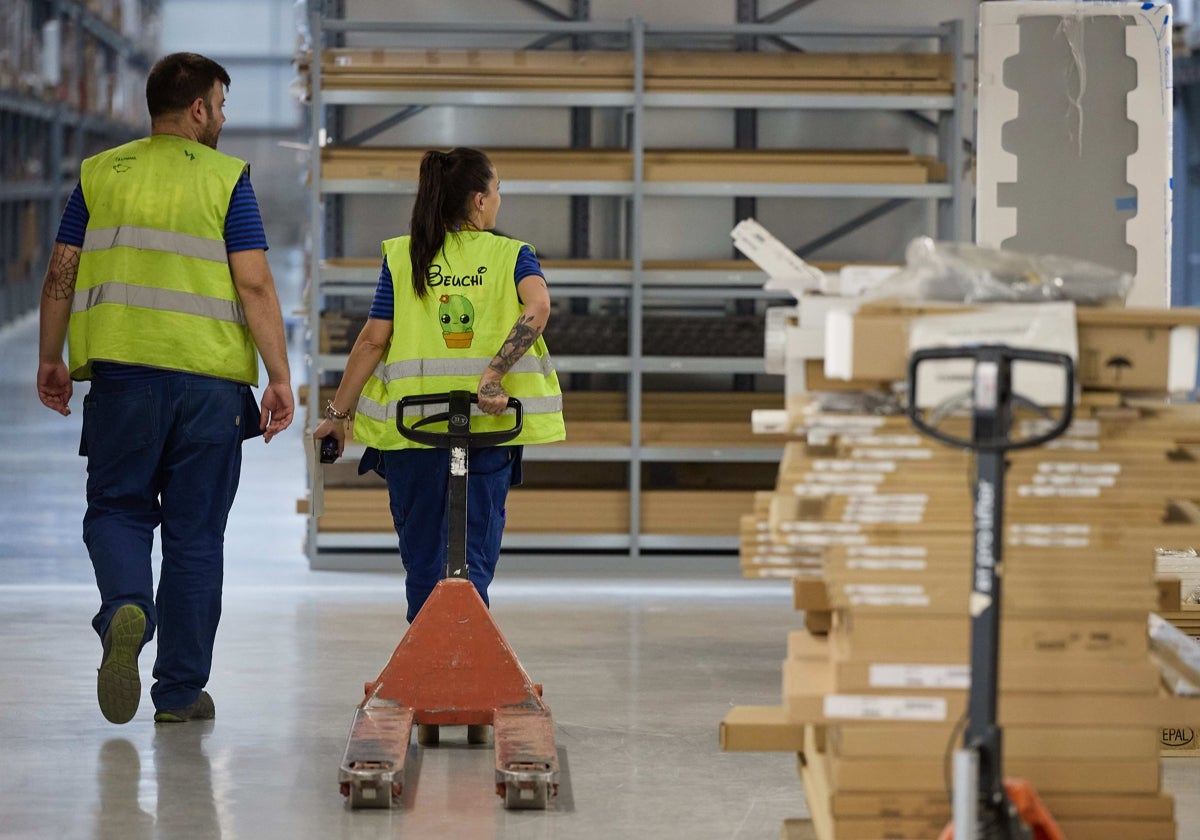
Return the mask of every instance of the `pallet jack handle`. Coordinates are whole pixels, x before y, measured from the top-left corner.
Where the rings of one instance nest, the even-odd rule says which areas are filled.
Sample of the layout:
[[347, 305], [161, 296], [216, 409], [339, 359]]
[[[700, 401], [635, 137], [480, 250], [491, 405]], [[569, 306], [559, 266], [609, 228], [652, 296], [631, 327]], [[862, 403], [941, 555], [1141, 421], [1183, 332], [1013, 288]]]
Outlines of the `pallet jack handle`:
[[[467, 542], [467, 495], [468, 453], [471, 446], [497, 446], [512, 440], [522, 431], [523, 410], [519, 400], [510, 396], [507, 405], [516, 412], [511, 428], [487, 432], [471, 431], [471, 406], [478, 404], [478, 394], [460, 390], [433, 394], [405, 396], [399, 401], [397, 423], [400, 434], [409, 440], [437, 448], [450, 449], [450, 474], [448, 482], [448, 507], [447, 548], [445, 578], [468, 579]], [[432, 405], [447, 405], [447, 411], [423, 417], [410, 425], [405, 423], [406, 408]], [[420, 427], [441, 422], [447, 423], [447, 431], [436, 431]]]
[[[453, 391], [433, 394], [404, 396], [399, 402], [397, 422], [399, 432], [407, 439], [437, 448], [453, 448], [456, 438], [465, 439], [466, 445], [481, 446], [500, 445], [513, 439], [521, 432], [523, 423], [523, 409], [519, 399], [509, 396], [508, 407], [516, 411], [512, 428], [497, 431], [479, 432], [470, 430], [470, 405], [478, 405], [478, 395], [467, 391]], [[447, 405], [448, 411], [424, 417], [410, 425], [405, 424], [406, 408], [430, 405]], [[448, 422], [448, 431], [425, 430], [422, 426], [442, 422]]]
[[[969, 604], [971, 620], [971, 677], [962, 749], [955, 754], [953, 821], [939, 840], [1061, 840], [1061, 831], [1027, 782], [1003, 778], [1002, 733], [997, 721], [1000, 645], [1000, 610], [1003, 576], [1004, 493], [1007, 451], [1038, 446], [1062, 434], [1072, 421], [1074, 396], [1073, 360], [1065, 354], [998, 345], [926, 348], [911, 354], [908, 370], [908, 417], [916, 429], [932, 438], [976, 453], [975, 497], [972, 507], [975, 528], [971, 593]], [[1011, 436], [1013, 404], [1024, 405], [1051, 421], [1050, 412], [1012, 390], [1012, 365], [1021, 361], [1062, 368], [1065, 382], [1062, 413], [1048, 429], [1017, 440]], [[971, 390], [952, 397], [932, 412], [928, 421], [922, 416], [917, 397], [919, 367], [926, 362], [957, 359], [974, 361]], [[957, 437], [937, 428], [937, 420], [964, 402], [971, 407], [971, 438]]]
[[[915, 351], [910, 356], [907, 379], [909, 420], [920, 432], [949, 445], [981, 452], [994, 452], [1037, 447], [1061, 435], [1072, 422], [1074, 397], [1074, 363], [1067, 354], [998, 345], [966, 346], [927, 348]], [[948, 409], [969, 401], [973, 411], [973, 433], [970, 439], [949, 435], [923, 419], [917, 407], [918, 370], [925, 362], [955, 359], [973, 360], [975, 364], [972, 380], [972, 389], [947, 400]], [[1031, 401], [1012, 391], [1012, 366], [1017, 360], [1062, 368], [1064, 375], [1063, 410], [1057, 421], [1045, 432], [1017, 440], [1010, 437], [1012, 402], [1022, 404], [1047, 417], [1046, 411]]]

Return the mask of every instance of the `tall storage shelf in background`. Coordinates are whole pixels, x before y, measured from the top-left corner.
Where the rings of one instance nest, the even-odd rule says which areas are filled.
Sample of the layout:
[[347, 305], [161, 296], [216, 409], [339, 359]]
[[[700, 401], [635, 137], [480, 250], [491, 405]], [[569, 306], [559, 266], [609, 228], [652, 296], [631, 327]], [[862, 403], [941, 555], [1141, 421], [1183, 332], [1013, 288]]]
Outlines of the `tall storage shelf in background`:
[[0, 25], [0, 131], [0, 265], [0, 323], [7, 323], [36, 307], [43, 272], [54, 240], [59, 214], [78, 177], [80, 161], [102, 149], [146, 133], [148, 127], [143, 94], [146, 71], [157, 48], [159, 0], [13, 0]]
[[[766, 276], [745, 260], [646, 259], [646, 199], [794, 198], [916, 200], [929, 204], [936, 221], [924, 232], [956, 240], [963, 196], [960, 178], [962, 31], [959, 21], [936, 27], [862, 30], [745, 24], [722, 27], [667, 27], [631, 21], [457, 24], [328, 19], [316, 14], [309, 19], [314, 52], [307, 58], [313, 139], [308, 429], [333, 391], [373, 293], [380, 265], [374, 251], [347, 253], [348, 233], [369, 221], [345, 209], [352, 196], [412, 196], [422, 143], [409, 139], [404, 147], [363, 143], [401, 125], [417, 110], [468, 108], [588, 109], [614, 118], [621, 139], [610, 148], [592, 148], [575, 136], [549, 148], [498, 148], [473, 135], [454, 141], [486, 148], [500, 172], [503, 195], [536, 202], [561, 196], [607, 203], [609, 217], [585, 213], [582, 232], [572, 211], [570, 253], [539, 251], [556, 305], [546, 337], [564, 388], [569, 439], [562, 444], [526, 448], [526, 485], [510, 493], [505, 550], [656, 552], [737, 549], [739, 515], [751, 511], [753, 490], [772, 487], [782, 441], [750, 434], [750, 409], [782, 406], [781, 382], [766, 375], [762, 349], [763, 306], [791, 300], [761, 289]], [[913, 111], [934, 114], [938, 154], [923, 156], [889, 150], [804, 151], [793, 149], [650, 149], [645, 142], [646, 114], [689, 109]], [[395, 540], [382, 483], [366, 484], [353, 473], [358, 449], [349, 448], [347, 462], [327, 469], [323, 517], [309, 517], [308, 554], [317, 568], [384, 568], [396, 565]], [[846, 56], [835, 74], [796, 83], [796, 62], [814, 62], [810, 55], [647, 49], [647, 40], [670, 42], [790, 35], [899, 40], [935, 45], [933, 52], [898, 55], [880, 52], [881, 69], [871, 70], [871, 57]], [[606, 50], [526, 50], [430, 48], [420, 38], [465, 38], [479, 34], [601, 41]], [[344, 119], [351, 108], [376, 108], [377, 126], [351, 133]], [[755, 344], [743, 352], [721, 352], [744, 326]], [[341, 46], [351, 33], [371, 33], [371, 49]], [[734, 215], [705, 235], [728, 244]], [[864, 68], [876, 79], [858, 84], [852, 76]]]

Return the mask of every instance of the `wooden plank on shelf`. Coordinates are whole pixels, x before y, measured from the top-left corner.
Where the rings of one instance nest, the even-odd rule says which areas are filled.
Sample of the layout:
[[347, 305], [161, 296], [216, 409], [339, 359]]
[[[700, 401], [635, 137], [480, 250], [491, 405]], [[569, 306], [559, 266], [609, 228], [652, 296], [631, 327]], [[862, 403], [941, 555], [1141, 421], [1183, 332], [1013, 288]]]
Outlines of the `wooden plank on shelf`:
[[507, 50], [492, 49], [470, 50], [440, 48], [422, 50], [339, 48], [322, 51], [322, 72], [329, 75], [354, 74], [371, 72], [393, 74], [401, 72], [419, 75], [429, 74], [436, 75], [453, 73], [478, 76], [501, 74], [529, 76], [566, 75], [577, 77], [631, 75], [633, 70], [633, 55], [623, 51]]
[[653, 93], [684, 92], [690, 93], [795, 94], [828, 95], [922, 95], [927, 96], [952, 94], [952, 85], [949, 81], [933, 80], [883, 79], [743, 79], [733, 83], [717, 79], [653, 78], [646, 80], [646, 92]]
[[[623, 490], [546, 490], [514, 488], [507, 499], [507, 533], [585, 534], [594, 533], [629, 533], [628, 493]], [[699, 536], [737, 536], [739, 517], [753, 507], [753, 491], [685, 490], [648, 490], [642, 492], [642, 533]], [[318, 521], [318, 530], [324, 532], [344, 532], [385, 533], [393, 530], [386, 489], [330, 488], [325, 492], [325, 513]]]
[[753, 491], [687, 490], [682, 491], [654, 490], [642, 492], [641, 519], [641, 532], [647, 534], [685, 534], [689, 535], [734, 536], [738, 533], [740, 516], [753, 508]]
[[[887, 152], [857, 151], [842, 152], [793, 150], [653, 150], [645, 152], [645, 179], [654, 182], [716, 182], [739, 181], [770, 183], [927, 183], [944, 175], [938, 163], [929, 158]], [[489, 149], [488, 155], [506, 180], [558, 181], [567, 180], [628, 181], [632, 179], [632, 155], [623, 149]], [[323, 177], [330, 179], [366, 179], [415, 180], [424, 150], [392, 147], [358, 148], [325, 147], [322, 152]]]
[[[513, 93], [544, 92], [596, 93], [628, 93], [632, 91], [632, 79], [625, 77], [547, 77], [443, 75], [395, 76], [372, 74], [339, 74], [326, 77], [322, 88], [333, 91], [439, 91]], [[933, 96], [951, 94], [951, 86], [948, 82], [917, 80], [797, 79], [747, 79], [731, 83], [723, 80], [681, 79], [647, 79], [645, 89], [647, 93], [728, 94], [765, 94], [849, 96], [860, 95]]]
[[[646, 54], [644, 81], [647, 92], [749, 92], [908, 93], [947, 94], [952, 90], [953, 61], [951, 55], [936, 53], [786, 53], [699, 51], [651, 51]], [[632, 90], [633, 54], [624, 51], [412, 50], [335, 49], [322, 52], [323, 83], [327, 89], [354, 88], [493, 90]], [[301, 73], [308, 73], [309, 62], [301, 61]]]
[[360, 72], [329, 74], [323, 79], [323, 89], [328, 90], [470, 91], [521, 92], [567, 91], [572, 92], [623, 92], [632, 90], [632, 78], [619, 76], [605, 77], [594, 76], [578, 77], [548, 75], [535, 77], [510, 74], [490, 74], [486, 75], [452, 74], [393, 75]]
[[649, 78], [726, 78], [731, 79], [788, 78], [948, 80], [952, 74], [951, 55], [935, 53], [831, 52], [738, 52], [696, 50], [692, 51], [650, 51], [646, 53], [645, 72]]

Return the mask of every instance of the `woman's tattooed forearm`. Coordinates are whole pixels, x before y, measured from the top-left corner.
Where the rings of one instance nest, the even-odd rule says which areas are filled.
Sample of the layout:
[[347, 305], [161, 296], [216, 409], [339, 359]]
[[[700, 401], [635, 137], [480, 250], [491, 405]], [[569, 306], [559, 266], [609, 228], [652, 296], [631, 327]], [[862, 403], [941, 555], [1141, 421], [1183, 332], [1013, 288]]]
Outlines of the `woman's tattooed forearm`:
[[53, 257], [49, 271], [45, 280], [43, 294], [53, 300], [65, 300], [71, 298], [74, 292], [76, 283], [79, 259], [79, 253], [76, 249], [60, 248]]
[[523, 315], [514, 326], [502, 347], [489, 365], [491, 369], [503, 375], [508, 372], [529, 349], [539, 336], [541, 332], [540, 328], [535, 327], [531, 316]]

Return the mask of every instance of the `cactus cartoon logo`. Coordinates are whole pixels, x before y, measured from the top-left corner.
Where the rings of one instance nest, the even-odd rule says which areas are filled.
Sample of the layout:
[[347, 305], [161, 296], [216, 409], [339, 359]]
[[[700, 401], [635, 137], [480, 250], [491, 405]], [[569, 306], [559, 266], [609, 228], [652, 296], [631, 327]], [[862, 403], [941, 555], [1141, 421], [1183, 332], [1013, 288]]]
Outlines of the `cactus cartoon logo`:
[[442, 294], [439, 299], [439, 318], [445, 343], [448, 348], [470, 348], [473, 338], [473, 325], [475, 318], [474, 308], [469, 299], [463, 296]]

